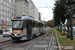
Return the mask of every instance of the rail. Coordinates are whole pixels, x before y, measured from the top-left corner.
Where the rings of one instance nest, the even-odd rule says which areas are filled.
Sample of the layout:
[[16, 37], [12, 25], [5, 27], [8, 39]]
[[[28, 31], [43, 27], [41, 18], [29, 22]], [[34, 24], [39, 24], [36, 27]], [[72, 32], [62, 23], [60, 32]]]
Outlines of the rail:
[[49, 43], [48, 50], [50, 50], [50, 47], [52, 42], [53, 32], [52, 33], [51, 38]]
[[48, 31], [45, 35], [32, 45], [25, 50], [28, 50], [29, 49], [36, 44], [48, 34]]
[[[33, 46], [35, 45], [42, 39], [48, 34], [48, 32], [36, 42], [32, 45], [29, 47], [25, 49], [28, 50]], [[53, 31], [49, 42], [49, 44], [47, 50], [51, 49], [50, 48], [50, 46], [52, 41]]]

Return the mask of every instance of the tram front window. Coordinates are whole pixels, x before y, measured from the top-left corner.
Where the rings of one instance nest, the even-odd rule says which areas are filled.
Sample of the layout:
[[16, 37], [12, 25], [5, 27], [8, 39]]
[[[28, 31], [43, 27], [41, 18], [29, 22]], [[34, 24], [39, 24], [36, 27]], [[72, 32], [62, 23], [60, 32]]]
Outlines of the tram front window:
[[22, 28], [23, 21], [13, 21], [12, 24], [12, 28]]

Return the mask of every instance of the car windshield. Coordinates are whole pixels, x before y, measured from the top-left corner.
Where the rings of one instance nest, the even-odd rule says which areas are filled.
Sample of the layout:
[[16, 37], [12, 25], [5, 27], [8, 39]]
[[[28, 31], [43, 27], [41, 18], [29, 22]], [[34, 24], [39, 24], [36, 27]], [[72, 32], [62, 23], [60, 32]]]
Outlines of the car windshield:
[[6, 30], [3, 32], [7, 32], [11, 30]]
[[22, 28], [22, 25], [23, 21], [13, 21], [12, 24], [12, 28]]

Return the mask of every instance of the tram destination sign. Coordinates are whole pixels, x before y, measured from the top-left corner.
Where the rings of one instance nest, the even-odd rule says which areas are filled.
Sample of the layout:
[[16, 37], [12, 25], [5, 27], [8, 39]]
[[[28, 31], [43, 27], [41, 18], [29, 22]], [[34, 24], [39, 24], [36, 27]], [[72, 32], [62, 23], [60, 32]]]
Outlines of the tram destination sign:
[[21, 19], [21, 17], [14, 17], [14, 19]]

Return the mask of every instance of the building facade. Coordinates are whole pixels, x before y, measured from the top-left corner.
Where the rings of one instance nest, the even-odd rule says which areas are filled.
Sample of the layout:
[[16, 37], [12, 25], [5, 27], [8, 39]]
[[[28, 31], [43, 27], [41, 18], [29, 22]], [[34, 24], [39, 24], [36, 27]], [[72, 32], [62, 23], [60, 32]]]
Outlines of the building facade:
[[[15, 1], [16, 0], [0, 0], [0, 29], [8, 29], [6, 28], [11, 27], [12, 23], [11, 24], [11, 20], [14, 15], [14, 11], [15, 5], [14, 7]], [[6, 22], [6, 26], [2, 26], [4, 22], [5, 24]]]
[[15, 0], [15, 16], [19, 16], [24, 15], [28, 16], [28, 10], [29, 12], [28, 7], [28, 1], [26, 0]]
[[38, 20], [39, 20], [39, 13], [37, 8], [33, 2], [32, 0], [26, 0], [28, 1], [29, 11], [29, 16]]
[[15, 16], [19, 16], [23, 15], [31, 17], [36, 19], [39, 20], [39, 15], [38, 10], [34, 4], [32, 0], [15, 0]]
[[40, 18], [38, 10], [35, 5], [34, 14], [34, 18], [38, 20], [39, 20], [39, 16]]

